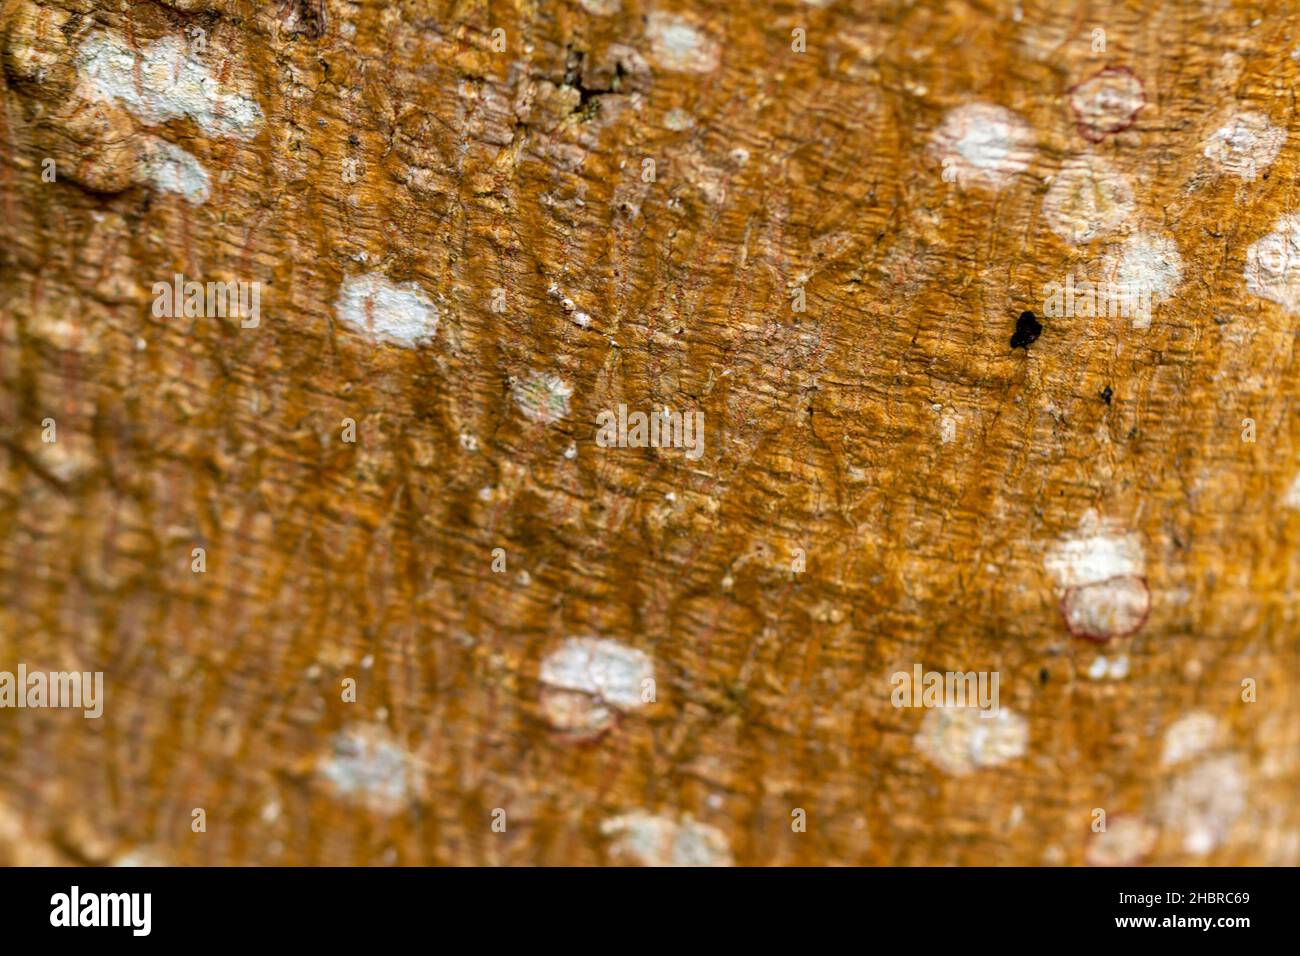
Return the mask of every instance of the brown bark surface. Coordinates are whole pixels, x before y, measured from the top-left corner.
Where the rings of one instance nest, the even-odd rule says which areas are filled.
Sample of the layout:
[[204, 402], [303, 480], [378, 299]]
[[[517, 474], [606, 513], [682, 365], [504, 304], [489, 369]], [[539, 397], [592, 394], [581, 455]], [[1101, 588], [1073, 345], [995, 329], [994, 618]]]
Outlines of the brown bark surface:
[[[1256, 244], [1296, 208], [1298, 28], [1287, 4], [623, 0], [460, 2], [3, 0], [0, 45], [0, 669], [103, 671], [105, 712], [0, 709], [0, 863], [583, 864], [735, 861], [740, 864], [1300, 863], [1300, 702], [1295, 600], [1300, 514], [1287, 501], [1300, 461], [1288, 246], [1270, 299], [1247, 288]], [[1108, 316], [1045, 317], [1044, 284], [1101, 271], [1137, 234], [1175, 243], [1182, 273], [1145, 328]], [[544, 678], [543, 662], [573, 636], [615, 641], [652, 662], [653, 701], [622, 703]], [[1003, 722], [892, 704], [892, 673], [923, 670], [998, 672]], [[369, 275], [437, 308], [436, 333], [412, 347], [347, 323], [345, 283]], [[600, 447], [596, 419], [619, 406], [703, 411], [705, 450]], [[1027, 131], [1004, 182], [979, 182], [979, 149], [945, 148], [944, 121], [972, 103], [1011, 110]], [[154, 282], [261, 282], [260, 320], [155, 315]], [[1260, 114], [1284, 137], [1275, 155], [1243, 175], [1205, 145], [1240, 112]], [[1142, 105], [1126, 125], [1081, 117], [1070, 92], [1111, 66], [1135, 77]], [[1053, 572], [1093, 534], [1140, 555], [1104, 581]], [[84, 45], [102, 34], [136, 59], [115, 99], [88, 77]], [[1070, 633], [1099, 594], [1125, 623], [1105, 644]], [[185, 87], [184, 49], [221, 90], [206, 100]], [[1025, 309], [1045, 326], [1026, 349], [1008, 345]], [[150, 78], [150, 53], [170, 47], [171, 82]], [[1077, 189], [1052, 191], [1080, 162], [1094, 164]], [[201, 202], [186, 164], [181, 148], [208, 177]]]

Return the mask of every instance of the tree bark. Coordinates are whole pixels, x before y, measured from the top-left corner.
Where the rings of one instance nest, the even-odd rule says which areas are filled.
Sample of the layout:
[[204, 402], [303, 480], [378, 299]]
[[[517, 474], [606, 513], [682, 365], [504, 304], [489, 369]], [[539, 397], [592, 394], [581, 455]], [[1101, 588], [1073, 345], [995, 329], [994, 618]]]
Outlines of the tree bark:
[[[1300, 861], [1300, 695], [1297, 691], [1297, 277], [1291, 274], [1297, 33], [1285, 5], [956, 2], [593, 0], [458, 2], [4, 0], [0, 223], [0, 670], [103, 672], [103, 717], [60, 708], [0, 710], [0, 862], [234, 864], [1294, 864]], [[997, 674], [1000, 717], [904, 693], [919, 672]], [[1064, 280], [1135, 282], [1152, 295], [1145, 317], [1049, 300]], [[703, 448], [621, 432], [618, 410], [703, 414]], [[238, 315], [213, 282], [259, 295]]]

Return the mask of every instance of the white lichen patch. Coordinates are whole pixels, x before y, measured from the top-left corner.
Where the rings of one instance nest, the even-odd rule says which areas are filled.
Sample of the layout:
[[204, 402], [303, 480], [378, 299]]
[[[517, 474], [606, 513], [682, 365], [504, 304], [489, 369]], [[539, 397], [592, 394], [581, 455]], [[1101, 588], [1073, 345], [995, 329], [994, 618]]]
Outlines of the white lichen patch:
[[207, 134], [248, 140], [255, 136], [264, 116], [255, 99], [217, 81], [203, 61], [190, 54], [188, 45], [179, 36], [164, 37], [137, 53], [122, 39], [108, 32], [96, 32], [84, 39], [75, 59], [81, 86], [89, 98], [121, 103], [127, 110], [145, 123], [156, 124], [188, 116]]
[[1140, 816], [1117, 815], [1109, 821], [1105, 831], [1090, 833], [1089, 841], [1085, 849], [1085, 862], [1091, 866], [1133, 866], [1143, 861], [1154, 850], [1159, 834], [1158, 829]]
[[572, 385], [552, 374], [534, 372], [524, 379], [515, 382], [512, 386], [512, 394], [522, 413], [526, 418], [539, 423], [550, 424], [569, 415], [569, 400], [573, 393]]
[[1150, 606], [1149, 591], [1144, 578], [1123, 574], [1100, 582], [1069, 588], [1062, 600], [1062, 611], [1067, 627], [1073, 635], [1100, 642], [1132, 634], [1145, 622]]
[[1144, 552], [1140, 538], [1113, 520], [1100, 518], [1095, 510], [1089, 509], [1081, 519], [1077, 531], [1064, 535], [1048, 548], [1044, 557], [1044, 566], [1062, 592], [1070, 588], [1092, 584], [1123, 576], [1142, 576], [1145, 569]]
[[1248, 182], [1253, 181], [1274, 162], [1286, 139], [1286, 131], [1272, 124], [1264, 114], [1248, 111], [1233, 115], [1224, 125], [1211, 134], [1204, 147], [1204, 154], [1222, 171]]
[[[1183, 280], [1183, 263], [1176, 241], [1166, 236], [1139, 233], [1129, 237], [1108, 256], [1104, 268], [1108, 282], [1153, 307], [1169, 298]], [[1151, 320], [1150, 310], [1139, 310], [1132, 317], [1132, 328], [1148, 328]]]
[[647, 654], [614, 640], [583, 637], [568, 639], [542, 661], [540, 679], [550, 686], [592, 694], [621, 709], [633, 709], [642, 705], [643, 682], [653, 678], [653, 666]]
[[957, 108], [949, 112], [930, 140], [930, 151], [940, 162], [945, 180], [956, 182], [959, 187], [978, 186], [997, 189], [1007, 184], [1013, 177], [1027, 169], [1033, 156], [1033, 136], [1027, 125], [1018, 115], [1003, 107], [984, 103], [972, 103]]
[[1191, 712], [1181, 717], [1168, 727], [1164, 736], [1161, 763], [1166, 766], [1177, 765], [1204, 754], [1219, 742], [1222, 730], [1216, 718], [1205, 712]]
[[408, 804], [413, 794], [415, 775], [411, 754], [398, 744], [383, 726], [366, 724], [345, 729], [332, 737], [327, 752], [317, 762], [317, 774], [342, 798], [380, 814], [389, 815], [399, 812]]
[[653, 663], [646, 654], [614, 640], [585, 637], [567, 639], [542, 660], [539, 676], [541, 687], [540, 704], [548, 723], [554, 730], [583, 737], [595, 736], [607, 730], [619, 713], [641, 708], [653, 695]]
[[1300, 472], [1292, 480], [1284, 494], [1281, 501], [1282, 506], [1288, 509], [1295, 510], [1300, 510]]
[[1070, 104], [1076, 115], [1080, 135], [1092, 142], [1099, 142], [1107, 136], [1121, 131], [1130, 126], [1145, 103], [1145, 97], [1142, 84], [1134, 74], [1124, 68], [1108, 67], [1074, 87], [1070, 92]]
[[982, 768], [996, 766], [1023, 756], [1028, 743], [1028, 725], [1024, 718], [1004, 708], [992, 715], [976, 707], [946, 707], [928, 710], [913, 741], [916, 748], [931, 762], [949, 774], [963, 775]]
[[1210, 852], [1223, 843], [1235, 822], [1247, 807], [1245, 761], [1238, 755], [1226, 755], [1202, 761], [1175, 777], [1158, 802], [1164, 828], [1183, 833], [1183, 849], [1188, 853], [1202, 855]]
[[346, 277], [342, 283], [336, 305], [336, 315], [342, 322], [374, 338], [404, 347], [412, 348], [433, 339], [440, 319], [438, 309], [415, 282], [395, 283], [379, 272]]
[[1134, 199], [1132, 189], [1127, 177], [1111, 168], [1105, 160], [1093, 155], [1083, 155], [1070, 159], [1055, 176], [1043, 201], [1043, 213], [1049, 227], [1066, 241], [1076, 245], [1086, 243], [1113, 233], [1121, 227], [1134, 212]]
[[693, 21], [679, 15], [656, 11], [649, 14], [646, 21], [646, 35], [650, 44], [650, 58], [658, 66], [667, 70], [703, 74], [710, 73], [717, 69], [720, 61], [720, 44]]
[[210, 197], [211, 183], [208, 173], [194, 156], [187, 151], [166, 141], [151, 137], [146, 144], [141, 165], [141, 175], [144, 181], [161, 191], [179, 193], [190, 203], [196, 205], [204, 203]]
[[600, 16], [609, 16], [618, 12], [621, 8], [621, 0], [579, 0], [580, 6], [589, 13]]
[[616, 861], [649, 867], [686, 866], [704, 867], [731, 866], [733, 862], [728, 840], [721, 830], [693, 820], [688, 816], [679, 821], [668, 817], [640, 812], [634, 812], [603, 821], [600, 831], [611, 839], [610, 853]]
[[1150, 608], [1149, 590], [1144, 577], [1145, 559], [1140, 537], [1110, 520], [1103, 520], [1091, 509], [1084, 515], [1076, 532], [1064, 535], [1048, 548], [1044, 556], [1044, 566], [1053, 579], [1061, 599], [1061, 612], [1071, 634], [1100, 642], [1134, 633], [1145, 621]]
[[679, 132], [693, 128], [696, 124], [692, 115], [678, 107], [666, 111], [663, 120], [664, 127], [672, 131]]
[[561, 689], [543, 685], [539, 694], [539, 705], [547, 725], [554, 731], [573, 741], [590, 741], [600, 737], [613, 726], [619, 713], [599, 698], [586, 693]]
[[1300, 313], [1300, 214], [1293, 213], [1281, 216], [1272, 231], [1247, 248], [1244, 275], [1246, 287], [1249, 292], [1281, 306], [1289, 313]]
[[957, 441], [957, 417], [951, 412], [944, 412], [939, 419], [939, 435], [941, 444], [951, 444]]

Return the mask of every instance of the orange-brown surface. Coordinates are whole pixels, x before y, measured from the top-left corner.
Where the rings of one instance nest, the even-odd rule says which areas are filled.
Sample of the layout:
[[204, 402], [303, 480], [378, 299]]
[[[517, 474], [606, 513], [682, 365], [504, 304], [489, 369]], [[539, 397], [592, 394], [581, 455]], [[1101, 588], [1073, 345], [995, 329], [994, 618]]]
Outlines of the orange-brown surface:
[[[0, 708], [0, 862], [599, 864], [1300, 863], [1300, 705], [1296, 602], [1300, 517], [1288, 494], [1300, 465], [1290, 233], [1279, 220], [1296, 210], [1298, 27], [1286, 4], [611, 0], [494, 3], [3, 0], [0, 58], [0, 669], [103, 671], [105, 713]], [[1148, 325], [1112, 316], [1049, 316], [1045, 284], [1115, 273], [1117, 261], [1165, 283]], [[998, 672], [1003, 718], [892, 705], [891, 674], [923, 670]], [[704, 450], [601, 447], [597, 419], [620, 406], [702, 411]], [[190, 280], [261, 283], [260, 319], [157, 315], [154, 284]], [[623, 698], [603, 672], [566, 683], [543, 663], [578, 637], [600, 638], [646, 693]], [[419, 343], [379, 333], [396, 297], [437, 326]], [[1008, 344], [1026, 309], [1044, 326], [1027, 348]], [[348, 281], [367, 287], [361, 325], [348, 322]]]

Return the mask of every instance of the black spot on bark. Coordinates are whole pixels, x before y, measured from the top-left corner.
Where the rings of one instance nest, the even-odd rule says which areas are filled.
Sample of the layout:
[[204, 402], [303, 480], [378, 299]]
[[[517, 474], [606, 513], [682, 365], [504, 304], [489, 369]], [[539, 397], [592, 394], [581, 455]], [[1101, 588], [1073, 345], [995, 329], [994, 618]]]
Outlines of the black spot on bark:
[[1033, 312], [1026, 309], [1018, 318], [1015, 331], [1010, 341], [1010, 348], [1026, 348], [1038, 339], [1042, 331], [1043, 327]]
[[1099, 394], [1101, 399], [1109, 406], [1111, 404], [1114, 393], [1111, 387], [1108, 385], [1103, 388]]

